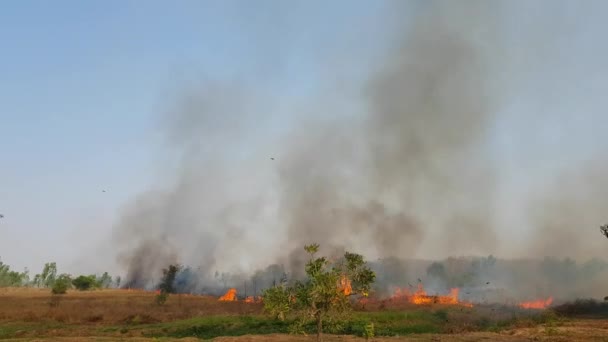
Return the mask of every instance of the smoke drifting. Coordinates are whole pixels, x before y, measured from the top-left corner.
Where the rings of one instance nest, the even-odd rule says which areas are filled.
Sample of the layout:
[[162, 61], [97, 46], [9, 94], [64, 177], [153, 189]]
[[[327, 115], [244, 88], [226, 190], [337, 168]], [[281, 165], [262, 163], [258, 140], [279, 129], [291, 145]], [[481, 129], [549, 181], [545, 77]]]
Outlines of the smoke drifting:
[[[508, 257], [595, 256], [596, 248], [585, 251], [587, 242], [601, 240], [595, 227], [602, 223], [602, 191], [605, 187], [605, 159], [591, 167], [581, 166], [557, 188], [545, 189], [536, 199], [518, 198], [526, 210], [520, 215], [533, 231], [522, 239], [501, 240], [496, 229], [503, 205], [496, 199], [503, 176], [496, 170], [501, 166], [490, 145], [509, 92], [498, 91], [497, 78], [505, 86], [518, 83], [501, 73], [504, 22], [500, 6], [483, 2], [475, 3], [426, 2], [415, 7], [418, 13], [392, 33], [397, 41], [372, 66], [364, 84], [358, 84], [352, 103], [362, 103], [361, 110], [349, 115], [332, 111], [341, 109], [338, 100], [326, 95], [311, 99], [320, 113], [293, 124], [285, 136], [268, 138], [264, 126], [272, 120], [268, 113], [282, 108], [271, 95], [257, 92], [255, 85], [208, 82], [185, 95], [164, 119], [168, 147], [175, 162], [175, 175], [155, 189], [145, 193], [126, 208], [122, 219], [115, 227], [115, 236], [124, 252], [118, 257], [127, 270], [127, 284], [150, 287], [160, 276], [161, 267], [176, 262], [197, 267], [184, 282], [194, 282], [207, 288], [222, 287], [216, 271], [251, 275], [254, 271], [275, 263], [284, 265], [288, 272], [297, 272], [304, 261], [300, 248], [306, 243], [318, 242], [330, 253], [338, 254], [345, 249], [365, 254], [370, 259], [393, 257], [400, 259], [423, 257], [439, 259], [452, 255], [488, 255], [500, 250]], [[495, 271], [487, 277], [512, 287], [518, 282]], [[425, 272], [425, 266], [409, 267], [410, 280]], [[395, 261], [394, 269], [405, 274], [404, 264]], [[526, 279], [533, 281], [534, 270], [525, 271]], [[270, 282], [282, 268], [274, 265]], [[406, 281], [383, 276], [386, 282]], [[590, 234], [578, 234], [583, 228], [592, 230]], [[290, 107], [290, 113], [307, 110]]]
[[484, 160], [482, 147], [495, 110], [486, 91], [486, 58], [469, 36], [475, 26], [471, 18], [450, 15], [432, 8], [415, 20], [396, 49], [378, 67], [363, 90], [369, 108], [358, 123], [351, 119], [307, 128], [315, 133], [306, 136], [287, 152], [287, 158], [280, 170], [280, 179], [283, 187], [281, 213], [286, 217], [290, 241], [295, 247], [310, 240], [355, 248], [375, 255], [414, 256], [424, 238], [432, 238], [441, 243], [434, 249], [450, 253], [490, 253], [495, 245], [491, 216], [494, 182], [491, 165]]

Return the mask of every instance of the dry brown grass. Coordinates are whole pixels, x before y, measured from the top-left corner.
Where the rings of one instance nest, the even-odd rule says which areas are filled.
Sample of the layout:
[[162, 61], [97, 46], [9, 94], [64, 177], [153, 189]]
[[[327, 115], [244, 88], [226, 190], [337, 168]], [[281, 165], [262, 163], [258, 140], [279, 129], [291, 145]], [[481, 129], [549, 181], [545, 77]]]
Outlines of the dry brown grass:
[[262, 305], [237, 302], [218, 302], [216, 297], [185, 295], [171, 295], [165, 305], [161, 306], [155, 304], [155, 292], [122, 290], [70, 291], [64, 295], [52, 295], [48, 289], [9, 288], [1, 288], [0, 293], [0, 322], [29, 322], [52, 321], [70, 324], [92, 324], [101, 325], [105, 324], [146, 323], [166, 322], [175, 320], [208, 315], [238, 315], [262, 313]]
[[[206, 296], [172, 295], [164, 306], [155, 305], [155, 293], [142, 291], [109, 290], [82, 292], [72, 291], [62, 296], [52, 296], [49, 289], [1, 288], [0, 293], [0, 331], [4, 328], [15, 329], [5, 337], [14, 337], [8, 341], [55, 341], [62, 342], [85, 341], [154, 341], [145, 336], [137, 324], [167, 322], [201, 316], [222, 315], [253, 315], [262, 313], [262, 305], [256, 304], [218, 302], [216, 298]], [[450, 330], [451, 334], [416, 334], [394, 338], [381, 337], [373, 340], [377, 342], [400, 341], [569, 341], [608, 341], [608, 320], [578, 320], [561, 321], [557, 324], [514, 325], [499, 333], [469, 331], [465, 329]], [[237, 337], [218, 337], [215, 341], [229, 342], [294, 341], [313, 341], [314, 337], [273, 334], [271, 335], [249, 335]], [[462, 314], [458, 311], [450, 311], [450, 318], [460, 327], [466, 326], [466, 308]], [[486, 317], [503, 314], [503, 310], [477, 307], [474, 314]], [[326, 335], [325, 341], [364, 341], [364, 339], [350, 336]], [[163, 337], [162, 341], [196, 341], [192, 338], [177, 339]], [[125, 332], [119, 327], [130, 327]]]

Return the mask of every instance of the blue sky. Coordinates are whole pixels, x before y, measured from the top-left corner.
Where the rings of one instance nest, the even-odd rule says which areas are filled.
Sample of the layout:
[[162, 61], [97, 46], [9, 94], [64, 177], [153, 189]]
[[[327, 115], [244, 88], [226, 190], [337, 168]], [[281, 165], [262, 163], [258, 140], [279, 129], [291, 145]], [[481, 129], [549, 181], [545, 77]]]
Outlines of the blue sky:
[[[29, 266], [35, 270], [45, 261], [56, 260], [61, 265], [72, 265], [71, 259], [97, 246], [97, 242], [107, 238], [122, 206], [135, 195], [155, 183], [162, 171], [164, 137], [158, 116], [171, 107], [181, 89], [202, 79], [217, 79], [255, 84], [264, 95], [275, 94], [280, 109], [294, 107], [335, 83], [360, 83], [392, 40], [392, 30], [415, 13], [416, 6], [410, 6], [400, 19], [397, 13], [385, 13], [389, 3], [377, 1], [266, 1], [3, 1], [0, 8], [0, 212], [6, 216], [0, 223], [0, 258], [18, 268]], [[529, 5], [522, 2], [510, 8], [504, 61], [505, 78], [518, 78], [518, 86], [504, 88], [511, 96], [500, 110], [507, 114], [497, 124], [490, 148], [495, 150], [506, 172], [517, 176], [504, 183], [514, 187], [504, 195], [526, 191], [528, 172], [543, 173], [545, 168], [576, 162], [607, 151], [606, 126], [606, 48], [601, 35], [608, 30], [601, 2], [578, 6], [560, 2]], [[282, 132], [295, 118], [287, 112], [270, 117], [268, 132]]]
[[[0, 225], [0, 258], [16, 267], [38, 268], [43, 261], [55, 260], [64, 265], [75, 255], [94, 246], [96, 239], [104, 239], [120, 208], [127, 200], [153, 183], [158, 173], [163, 138], [158, 118], [161, 112], [170, 108], [181, 88], [201, 78], [255, 82], [262, 88], [286, 98], [305, 97], [319, 80], [325, 57], [349, 53], [362, 38], [371, 43], [375, 24], [379, 24], [381, 4], [362, 2], [349, 8], [349, 14], [342, 17], [346, 2], [293, 2], [289, 5], [280, 1], [181, 1], [176, 3], [163, 1], [57, 1], [20, 1], [2, 3], [0, 13], [0, 145], [2, 160], [0, 170], [0, 211], [6, 216]], [[352, 56], [352, 61], [364, 60], [366, 56]], [[280, 125], [283, 119], [278, 118], [275, 124]]]

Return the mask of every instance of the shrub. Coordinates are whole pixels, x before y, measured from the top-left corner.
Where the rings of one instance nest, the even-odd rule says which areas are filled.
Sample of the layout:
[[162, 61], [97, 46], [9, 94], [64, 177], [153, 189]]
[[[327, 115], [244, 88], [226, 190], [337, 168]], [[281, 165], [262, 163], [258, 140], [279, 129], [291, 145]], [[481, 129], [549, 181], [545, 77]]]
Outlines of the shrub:
[[98, 286], [95, 276], [86, 276], [82, 275], [72, 280], [72, 283], [77, 290], [84, 291]]
[[367, 341], [373, 338], [374, 338], [375, 334], [374, 324], [373, 323], [369, 323], [365, 325], [364, 330], [364, 334], [363, 334], [366, 340]]
[[65, 294], [67, 291], [69, 287], [69, 283], [66, 281], [56, 281], [53, 286], [52, 289], [52, 293], [57, 295], [58, 294]]

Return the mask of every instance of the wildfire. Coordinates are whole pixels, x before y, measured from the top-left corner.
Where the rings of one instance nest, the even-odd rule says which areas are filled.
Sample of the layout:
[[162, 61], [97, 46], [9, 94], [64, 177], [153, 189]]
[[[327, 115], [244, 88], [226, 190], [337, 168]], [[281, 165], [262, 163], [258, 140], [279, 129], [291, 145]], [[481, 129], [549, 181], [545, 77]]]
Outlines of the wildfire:
[[247, 296], [244, 301], [246, 302], [244, 303], [260, 303], [262, 302], [262, 298], [258, 296], [258, 297], [251, 296]]
[[416, 291], [413, 293], [408, 289], [403, 289], [397, 288], [391, 299], [404, 299], [413, 304], [419, 305], [438, 304], [451, 305], [455, 305], [472, 306], [472, 303], [462, 302], [459, 301], [459, 288], [452, 288], [449, 294], [444, 296], [438, 295], [428, 295], [424, 289], [422, 283], [419, 283]]
[[339, 288], [342, 293], [347, 296], [349, 296], [352, 292], [352, 288], [350, 279], [349, 279], [344, 275], [343, 275], [340, 280], [339, 284]]
[[553, 297], [550, 297], [545, 300], [541, 300], [543, 299], [533, 301], [523, 302], [519, 303], [519, 307], [526, 309], [544, 309], [551, 305], [553, 301]]
[[219, 298], [219, 301], [237, 301], [237, 292], [235, 288], [230, 288], [224, 295]]

